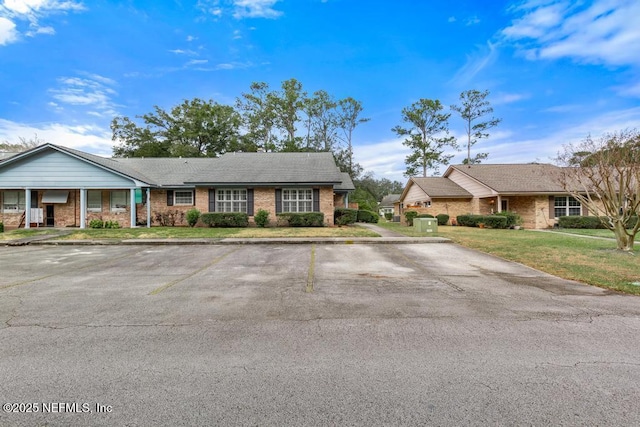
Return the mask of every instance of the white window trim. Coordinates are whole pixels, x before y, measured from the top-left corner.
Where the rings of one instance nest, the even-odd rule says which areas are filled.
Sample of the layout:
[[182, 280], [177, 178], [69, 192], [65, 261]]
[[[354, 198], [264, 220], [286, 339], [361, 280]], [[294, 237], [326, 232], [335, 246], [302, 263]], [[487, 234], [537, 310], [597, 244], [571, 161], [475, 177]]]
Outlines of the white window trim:
[[[87, 201], [86, 199], [87, 207], [87, 212], [102, 212], [103, 208], [103, 199], [102, 190], [87, 190]], [[99, 193], [100, 197], [100, 206], [99, 208], [95, 208], [89, 207], [89, 194], [91, 193], [95, 193], [95, 192]]]
[[[313, 188], [282, 188], [282, 213], [304, 213], [313, 212], [313, 207], [314, 203], [313, 196]], [[296, 198], [294, 199], [285, 200], [285, 192], [295, 192]], [[306, 192], [308, 191], [312, 197], [309, 199], [300, 199], [299, 196], [300, 192]], [[291, 205], [294, 202], [297, 210], [287, 210], [284, 205], [288, 203]], [[300, 206], [301, 202], [305, 204], [310, 203], [310, 207], [309, 210], [300, 210]]]
[[[2, 192], [2, 209], [3, 213], [23, 213], [25, 210], [25, 208], [20, 209], [20, 202], [21, 196], [24, 201], [23, 206], [27, 207], [26, 206], [26, 193], [22, 190], [6, 190]], [[15, 204], [16, 209], [6, 209], [5, 206], [7, 204], [6, 199], [6, 192], [14, 193], [13, 192], [17, 193], [18, 197], [18, 202], [19, 203]]]
[[[248, 192], [246, 188], [221, 188], [216, 190], [215, 203], [215, 208], [216, 212], [233, 212], [248, 213]], [[236, 200], [233, 199], [233, 191], [240, 191], [239, 196], [241, 198], [243, 194], [245, 199], [239, 198]], [[231, 199], [226, 198], [227, 192], [231, 192]], [[225, 206], [229, 206], [230, 204], [231, 210], [227, 210]], [[223, 199], [220, 199], [221, 194], [225, 196]], [[242, 208], [244, 203], [244, 208]], [[223, 205], [225, 208], [223, 209]]]
[[[174, 206], [193, 206], [194, 204], [194, 190], [188, 189], [184, 189], [186, 190], [174, 190], [173, 193], [173, 202]], [[191, 201], [187, 203], [178, 203], [178, 193], [190, 193], [191, 195]]]
[[[129, 191], [131, 190], [111, 190], [110, 193], [110, 211], [113, 212], [126, 212], [127, 208], [129, 207], [130, 201], [130, 196]], [[113, 200], [113, 193], [117, 191], [118, 192], [124, 192], [126, 195], [125, 199], [126, 201], [125, 206], [124, 208], [120, 207], [114, 207]]]
[[[582, 206], [580, 202], [576, 199], [571, 196], [554, 196], [554, 217], [559, 218], [557, 217], [564, 216], [582, 216]], [[555, 206], [555, 199], [564, 199], [564, 206]], [[570, 209], [579, 209], [579, 213], [577, 215], [573, 215], [570, 213]], [[556, 215], [556, 209], [564, 209], [564, 215]], [[570, 200], [571, 199], [575, 200], [578, 204], [578, 206], [569, 206]]]

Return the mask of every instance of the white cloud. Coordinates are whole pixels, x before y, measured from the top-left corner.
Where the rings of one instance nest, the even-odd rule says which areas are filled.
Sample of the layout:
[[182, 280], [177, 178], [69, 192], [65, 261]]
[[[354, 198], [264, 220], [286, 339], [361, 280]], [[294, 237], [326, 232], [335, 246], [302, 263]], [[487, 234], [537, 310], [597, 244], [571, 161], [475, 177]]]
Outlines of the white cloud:
[[186, 63], [185, 66], [200, 65], [208, 63], [208, 60], [204, 59], [193, 59], [195, 60], [191, 60]]
[[470, 26], [478, 24], [481, 22], [479, 18], [476, 16], [471, 16], [465, 20], [465, 24], [466, 26]]
[[[26, 36], [31, 37], [41, 34], [51, 35], [55, 34], [55, 29], [51, 26], [41, 26], [40, 21], [47, 18], [51, 15], [57, 13], [65, 13], [69, 11], [80, 11], [85, 10], [84, 4], [71, 0], [66, 1], [46, 0], [5, 0], [0, 7], [0, 45], [7, 44], [16, 41], [21, 31], [23, 31]], [[25, 30], [19, 30], [17, 22], [28, 27]]]
[[516, 102], [530, 98], [530, 94], [510, 93], [498, 93], [492, 97], [491, 102], [494, 105], [499, 105], [508, 104]]
[[640, 81], [635, 80], [635, 82], [628, 86], [616, 86], [615, 88], [619, 94], [623, 96], [640, 98]]
[[203, 13], [208, 16], [218, 19], [224, 15], [231, 14], [235, 19], [252, 18], [264, 18], [275, 19], [282, 15], [282, 12], [274, 9], [275, 4], [281, 0], [198, 0], [196, 7]]
[[10, 44], [18, 39], [18, 33], [16, 29], [16, 24], [10, 20], [4, 17], [0, 17], [0, 45]]
[[494, 63], [498, 56], [498, 51], [495, 45], [489, 42], [488, 41], [486, 46], [478, 46], [476, 51], [471, 55], [467, 55], [467, 59], [465, 65], [459, 69], [451, 80], [451, 82], [455, 82], [461, 85], [467, 85], [479, 73], [489, 65]]
[[615, 66], [640, 65], [640, 27], [634, 17], [640, 16], [640, 3], [636, 0], [597, 0], [585, 3], [566, 0], [557, 0], [552, 2], [529, 2], [511, 10], [518, 16], [509, 27], [502, 30], [501, 34], [506, 40], [517, 41], [526, 58], [531, 59], [551, 59], [570, 58], [578, 62], [611, 65]]
[[91, 107], [95, 110], [89, 112], [93, 115], [98, 115], [104, 117], [118, 115], [115, 110], [116, 105], [111, 98], [118, 93], [111, 86], [117, 84], [112, 79], [95, 74], [83, 73], [83, 77], [63, 77], [58, 79], [60, 87], [52, 89], [48, 91], [54, 99], [60, 103], [75, 106], [80, 106]]
[[15, 122], [3, 119], [0, 119], [0, 140], [4, 140], [12, 142], [18, 142], [20, 137], [29, 138], [33, 135], [37, 135], [39, 139], [47, 142], [72, 148], [79, 149], [98, 154], [111, 154], [113, 143], [111, 139], [111, 134], [109, 130], [91, 124], [77, 125], [72, 126], [60, 123], [53, 123], [39, 124], [35, 125]]
[[456, 20], [457, 20], [455, 16], [451, 16], [448, 18], [448, 22], [451, 23], [456, 22]]
[[272, 8], [279, 0], [233, 0], [234, 8], [235, 8], [233, 16], [238, 19], [243, 18], [276, 18], [282, 15], [282, 11], [278, 11]]

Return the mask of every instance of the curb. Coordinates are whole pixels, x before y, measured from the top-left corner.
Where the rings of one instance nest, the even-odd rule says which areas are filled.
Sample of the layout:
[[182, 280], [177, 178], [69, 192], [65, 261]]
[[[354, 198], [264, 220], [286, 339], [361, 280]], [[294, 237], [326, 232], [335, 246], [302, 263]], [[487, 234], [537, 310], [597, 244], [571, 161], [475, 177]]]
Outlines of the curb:
[[[138, 239], [116, 240], [47, 240], [22, 242], [18, 245], [57, 246], [91, 246], [124, 245], [154, 245], [158, 246], [167, 245], [237, 245], [260, 244], [270, 245], [279, 244], [288, 244], [292, 245], [301, 244], [418, 244], [451, 243], [450, 239], [437, 237], [403, 238], [390, 237], [370, 238], [361, 238], [256, 238], [246, 239], [236, 238], [214, 239]], [[19, 246], [13, 242], [9, 242], [4, 246]]]

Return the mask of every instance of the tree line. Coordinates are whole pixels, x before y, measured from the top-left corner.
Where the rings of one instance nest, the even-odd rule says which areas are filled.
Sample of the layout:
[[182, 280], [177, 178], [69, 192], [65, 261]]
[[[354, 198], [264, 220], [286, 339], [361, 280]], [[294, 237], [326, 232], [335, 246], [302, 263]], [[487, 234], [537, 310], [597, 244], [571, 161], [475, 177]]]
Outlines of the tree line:
[[[406, 167], [405, 176], [410, 177], [419, 175], [426, 177], [429, 170], [437, 174], [439, 165], [448, 165], [453, 156], [445, 153], [447, 149], [460, 150], [456, 138], [449, 134], [449, 120], [451, 113], [444, 112], [444, 107], [439, 100], [435, 100], [423, 98], [402, 110], [402, 120], [405, 124], [396, 126], [392, 130], [397, 136], [405, 138], [403, 144], [412, 150], [405, 160]], [[467, 90], [460, 94], [460, 104], [450, 106], [450, 110], [458, 114], [464, 123], [467, 138], [466, 143], [467, 155], [463, 163], [469, 165], [480, 162], [488, 157], [488, 153], [480, 152], [471, 157], [471, 149], [480, 139], [489, 137], [488, 130], [498, 125], [501, 120], [494, 117], [484, 120], [485, 116], [492, 114], [493, 109], [487, 99], [489, 91]]]
[[113, 148], [114, 157], [216, 157], [226, 152], [239, 151], [255, 152], [259, 150], [284, 152], [317, 151], [333, 152], [340, 168], [354, 178], [362, 174], [362, 167], [354, 160], [352, 138], [357, 126], [370, 120], [362, 116], [363, 110], [361, 102], [351, 97], [337, 99], [326, 91], [319, 90], [309, 94], [304, 90], [301, 82], [293, 78], [282, 82], [279, 89], [271, 89], [266, 82], [253, 82], [248, 92], [240, 94], [233, 106], [220, 104], [212, 100], [207, 101], [197, 98], [185, 101], [167, 111], [155, 105], [153, 112], [132, 119], [124, 116], [115, 117], [111, 122], [112, 140], [118, 143]]

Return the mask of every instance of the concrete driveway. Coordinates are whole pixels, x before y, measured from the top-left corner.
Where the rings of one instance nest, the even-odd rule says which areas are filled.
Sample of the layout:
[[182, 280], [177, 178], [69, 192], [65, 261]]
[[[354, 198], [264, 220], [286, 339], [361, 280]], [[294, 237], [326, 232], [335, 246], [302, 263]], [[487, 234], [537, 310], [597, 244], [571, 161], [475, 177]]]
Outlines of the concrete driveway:
[[374, 245], [314, 245], [36, 247], [0, 248], [0, 394], [8, 406], [0, 415], [0, 425], [483, 425], [488, 424], [569, 425], [638, 425], [640, 420], [637, 404], [640, 398], [640, 298], [613, 294], [449, 244]]

